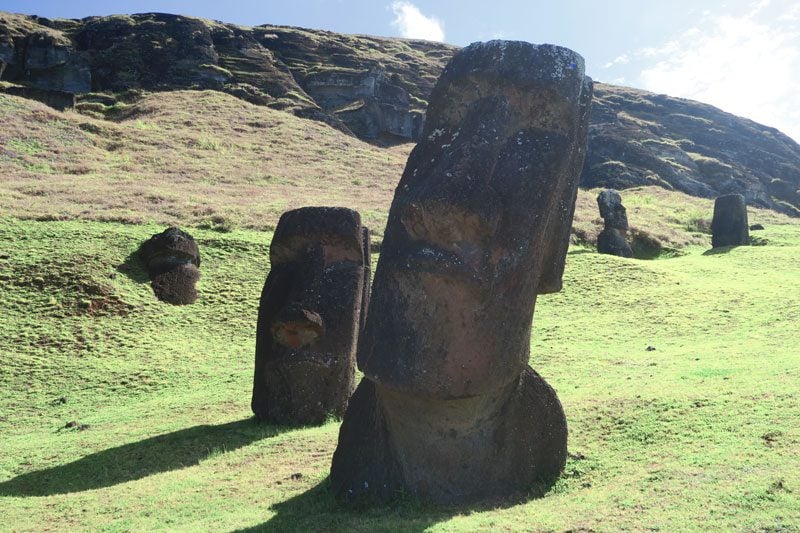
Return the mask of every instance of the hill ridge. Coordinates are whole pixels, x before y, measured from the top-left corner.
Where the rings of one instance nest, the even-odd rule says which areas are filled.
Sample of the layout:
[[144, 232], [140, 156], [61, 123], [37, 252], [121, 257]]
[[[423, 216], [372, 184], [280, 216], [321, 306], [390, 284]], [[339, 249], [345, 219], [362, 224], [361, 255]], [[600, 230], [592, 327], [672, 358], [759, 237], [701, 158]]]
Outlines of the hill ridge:
[[[339, 34], [331, 31], [265, 24], [249, 27], [180, 15], [153, 13], [57, 20], [0, 12], [0, 90], [18, 95], [63, 103], [66, 93], [77, 93], [77, 110], [99, 116], [113, 115], [116, 103], [131, 103], [147, 92], [180, 89], [210, 89], [225, 92], [250, 102], [326, 123], [340, 130], [381, 146], [413, 141], [422, 129], [427, 99], [439, 74], [457, 47], [428, 41]], [[777, 130], [725, 112], [711, 105], [597, 82], [590, 131], [589, 151], [581, 182], [583, 187], [613, 187], [621, 189], [653, 184], [704, 198], [738, 191], [752, 204], [800, 217], [800, 145]]]

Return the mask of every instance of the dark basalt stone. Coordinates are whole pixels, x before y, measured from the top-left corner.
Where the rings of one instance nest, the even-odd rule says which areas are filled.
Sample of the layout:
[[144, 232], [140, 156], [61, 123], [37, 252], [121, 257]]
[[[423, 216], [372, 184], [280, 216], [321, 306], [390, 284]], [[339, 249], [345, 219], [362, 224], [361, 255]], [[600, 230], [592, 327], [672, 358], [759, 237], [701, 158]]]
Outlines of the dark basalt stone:
[[251, 407], [258, 419], [283, 424], [319, 424], [330, 415], [342, 416], [354, 387], [356, 342], [367, 307], [370, 274], [369, 233], [361, 224], [359, 214], [351, 209], [327, 207], [307, 207], [284, 213], [277, 226], [270, 249], [271, 269], [262, 291], [257, 326], [255, 370]]
[[580, 170], [584, 159], [592, 83], [584, 74], [583, 58], [566, 48], [517, 42], [494, 41], [470, 45], [452, 59], [433, 91], [423, 137], [412, 152], [392, 203], [374, 284], [369, 315], [358, 347], [358, 364], [364, 375], [345, 415], [331, 469], [332, 488], [341, 499], [391, 498], [401, 493], [438, 502], [464, 502], [504, 496], [552, 482], [564, 468], [567, 450], [567, 428], [563, 411], [554, 390], [528, 366], [533, 310], [537, 295], [560, 290]]
[[190, 304], [195, 302], [197, 298], [197, 292], [195, 286], [200, 277], [199, 267], [200, 263], [199, 248], [192, 236], [176, 227], [171, 227], [159, 234], [154, 235], [140, 246], [139, 255], [151, 280], [151, 286], [159, 300], [178, 305]]
[[632, 257], [632, 250], [627, 241], [628, 222], [625, 208], [622, 204], [621, 197], [617, 191], [610, 189], [599, 192], [597, 201], [601, 216], [604, 220], [604, 230], [598, 235], [597, 248], [599, 253], [625, 257]]
[[716, 198], [713, 217], [711, 226], [712, 232], [712, 247], [748, 245], [750, 241], [747, 211], [744, 197], [739, 194], [730, 194]]

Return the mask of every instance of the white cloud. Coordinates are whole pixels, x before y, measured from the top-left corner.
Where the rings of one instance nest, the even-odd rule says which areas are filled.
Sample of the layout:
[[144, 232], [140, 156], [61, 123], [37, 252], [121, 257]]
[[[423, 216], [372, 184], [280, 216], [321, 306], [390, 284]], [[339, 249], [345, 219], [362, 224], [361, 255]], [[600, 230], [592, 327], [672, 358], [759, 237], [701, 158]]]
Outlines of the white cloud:
[[433, 41], [444, 41], [445, 33], [444, 35], [443, 23], [433, 16], [426, 16], [414, 5], [410, 2], [403, 0], [397, 0], [390, 5], [395, 17], [391, 24], [395, 28], [399, 31], [402, 37], [428, 40]]
[[618, 64], [626, 64], [630, 62], [630, 59], [627, 54], [624, 54], [617, 57], [613, 60], [609, 62], [604, 65], [604, 68], [610, 68]]
[[770, 5], [769, 0], [763, 0], [754, 5], [750, 13], [737, 17], [728, 15], [709, 20], [702, 28], [693, 28], [663, 45], [639, 50], [634, 54], [640, 59], [655, 61], [641, 71], [637, 85], [649, 90], [706, 102], [732, 113], [772, 126], [800, 141], [800, 28], [790, 22], [796, 11], [793, 6], [783, 9], [786, 4], [780, 4], [779, 13], [765, 11]]

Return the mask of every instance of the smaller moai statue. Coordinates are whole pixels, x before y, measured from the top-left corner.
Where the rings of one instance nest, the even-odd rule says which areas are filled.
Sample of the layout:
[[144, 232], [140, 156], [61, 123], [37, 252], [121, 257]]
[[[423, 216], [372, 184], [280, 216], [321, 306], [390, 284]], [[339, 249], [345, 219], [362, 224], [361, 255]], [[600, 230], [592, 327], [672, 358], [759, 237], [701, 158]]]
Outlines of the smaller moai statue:
[[198, 245], [192, 236], [176, 227], [169, 227], [164, 232], [154, 235], [140, 246], [139, 253], [151, 280], [151, 285], [156, 296], [160, 300], [172, 304], [181, 305], [194, 303], [197, 298], [196, 282], [200, 279], [200, 257]]
[[712, 232], [712, 247], [749, 245], [749, 227], [745, 199], [741, 194], [730, 194], [717, 197], [715, 201], [713, 218], [711, 226]]
[[251, 407], [258, 420], [291, 425], [321, 423], [330, 415], [343, 416], [354, 387], [356, 344], [366, 311], [369, 294], [370, 267], [369, 234], [356, 211], [335, 207], [306, 207], [286, 212], [281, 216], [270, 247], [271, 268], [262, 291], [257, 325], [255, 369]]
[[601, 191], [597, 198], [597, 201], [601, 216], [604, 220], [604, 228], [598, 236], [597, 243], [597, 249], [599, 253], [625, 257], [632, 257], [632, 250], [626, 238], [629, 227], [625, 208], [622, 204], [621, 197], [617, 191], [612, 189]]

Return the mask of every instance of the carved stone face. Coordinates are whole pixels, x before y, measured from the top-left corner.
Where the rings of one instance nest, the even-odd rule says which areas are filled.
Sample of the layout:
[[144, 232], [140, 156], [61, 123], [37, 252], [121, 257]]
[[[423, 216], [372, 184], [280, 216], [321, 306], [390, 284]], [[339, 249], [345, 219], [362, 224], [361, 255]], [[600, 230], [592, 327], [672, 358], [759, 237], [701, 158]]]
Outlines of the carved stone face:
[[[373, 293], [372, 309], [359, 349], [359, 364], [366, 376], [388, 388], [429, 397], [448, 398], [469, 397], [502, 387], [519, 375], [528, 362], [531, 324], [536, 295], [560, 290], [579, 170], [584, 143], [574, 141], [585, 136], [585, 120], [591, 91], [585, 85], [580, 57], [555, 47], [542, 47], [543, 70], [558, 74], [550, 77], [519, 62], [473, 57], [477, 54], [530, 54], [512, 43], [505, 50], [495, 45], [473, 51], [470, 60], [497, 68], [472, 77], [457, 55], [445, 71], [431, 99], [426, 135], [412, 153], [392, 204]], [[523, 67], [509, 70], [509, 64]]]
[[597, 201], [601, 217], [604, 219], [605, 227], [617, 229], [625, 231], [629, 229], [628, 221], [625, 207], [623, 206], [620, 194], [616, 190], [608, 189], [598, 193]]
[[354, 352], [363, 307], [366, 303], [364, 289], [369, 276], [368, 253], [368, 236], [357, 212], [342, 208], [303, 208], [285, 213], [278, 224], [270, 249], [271, 270], [262, 292], [257, 331], [256, 364], [252, 407], [258, 418], [287, 423], [314, 423], [323, 421], [328, 413], [341, 414], [345, 408], [354, 383]]

